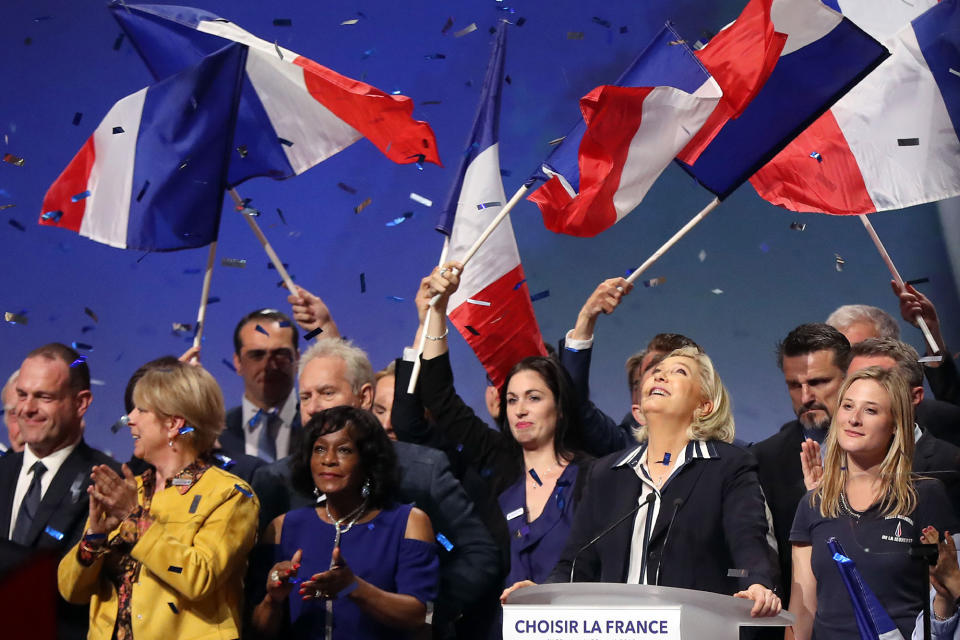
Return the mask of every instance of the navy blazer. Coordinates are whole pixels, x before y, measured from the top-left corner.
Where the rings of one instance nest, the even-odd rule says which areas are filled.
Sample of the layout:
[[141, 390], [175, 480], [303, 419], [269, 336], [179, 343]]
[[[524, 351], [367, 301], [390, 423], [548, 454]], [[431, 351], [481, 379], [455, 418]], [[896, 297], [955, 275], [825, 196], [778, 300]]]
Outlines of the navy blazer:
[[[226, 414], [225, 427], [219, 437], [221, 449], [226, 455], [235, 460], [239, 460], [246, 455], [246, 446], [244, 430], [242, 422], [242, 404], [229, 410]], [[299, 407], [291, 424], [291, 428], [289, 444], [291, 456], [299, 450], [302, 437], [302, 426]]]
[[956, 361], [946, 352], [944, 358], [939, 367], [924, 367], [925, 374], [935, 399], [956, 405], [960, 405], [960, 375], [958, 371]]
[[[407, 443], [394, 442], [400, 483], [395, 498], [402, 503], [412, 503], [429, 516], [435, 533], [444, 535], [453, 545], [449, 551], [441, 550], [440, 594], [437, 604], [437, 612], [454, 619], [463, 607], [488, 594], [501, 580], [499, 552], [464, 491], [450, 471], [446, 456], [437, 450]], [[255, 474], [252, 485], [261, 502], [261, 525], [265, 526], [275, 517], [294, 509], [315, 504], [315, 497], [297, 492], [292, 485], [289, 457], [259, 468]], [[249, 580], [265, 583], [265, 576], [250, 576]]]
[[[662, 503], [648, 543], [648, 583], [653, 584], [657, 575], [660, 585], [714, 592], [730, 595], [755, 583], [774, 589], [778, 582], [776, 563], [766, 539], [767, 529], [763, 499], [756, 473], [757, 462], [747, 450], [718, 441], [707, 441], [669, 479], [661, 491]], [[627, 582], [635, 518], [627, 518], [596, 543], [580, 551], [592, 539], [638, 505], [643, 484], [632, 466], [619, 463], [631, 457], [646, 445], [597, 459], [591, 469], [583, 497], [576, 514], [567, 547], [548, 582], [569, 582], [572, 561], [577, 557], [574, 581], [599, 582]], [[730, 569], [745, 570], [745, 577], [729, 577]], [[668, 539], [666, 533], [675, 512], [675, 519]]]

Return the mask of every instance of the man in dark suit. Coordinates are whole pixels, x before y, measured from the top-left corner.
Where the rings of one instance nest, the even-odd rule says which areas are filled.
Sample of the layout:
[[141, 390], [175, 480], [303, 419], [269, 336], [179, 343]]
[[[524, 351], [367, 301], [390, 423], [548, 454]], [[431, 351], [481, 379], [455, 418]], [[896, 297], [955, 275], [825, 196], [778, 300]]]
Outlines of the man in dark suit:
[[[83, 440], [82, 420], [92, 400], [89, 369], [84, 359], [75, 351], [57, 342], [33, 350], [23, 362], [16, 384], [16, 416], [26, 446], [23, 452], [10, 454], [0, 458], [0, 539], [5, 540], [2, 557], [5, 569], [30, 557], [33, 552], [44, 551], [62, 555], [80, 539], [89, 510], [87, 495], [91, 469], [94, 465], [107, 464], [119, 469], [110, 457], [88, 446]], [[60, 602], [58, 636], [64, 638], [84, 638], [87, 630], [87, 609]], [[55, 583], [37, 587], [56, 589]]]
[[[396, 441], [395, 446], [400, 482], [397, 491], [399, 501], [414, 504], [427, 513], [444, 549], [440, 551], [441, 573], [440, 595], [436, 604], [433, 621], [435, 637], [443, 637], [462, 610], [490, 592], [502, 579], [499, 552], [464, 491], [451, 472], [445, 455], [436, 449]], [[374, 396], [374, 373], [366, 355], [360, 348], [338, 338], [322, 338], [303, 355], [300, 367], [301, 420], [306, 423], [312, 415], [328, 408], [345, 405], [370, 410]], [[264, 526], [273, 518], [287, 511], [316, 503], [315, 497], [298, 493], [291, 484], [288, 457], [261, 468], [254, 474], [253, 487], [261, 502], [261, 522]], [[251, 576], [248, 581], [264, 582], [264, 576]]]

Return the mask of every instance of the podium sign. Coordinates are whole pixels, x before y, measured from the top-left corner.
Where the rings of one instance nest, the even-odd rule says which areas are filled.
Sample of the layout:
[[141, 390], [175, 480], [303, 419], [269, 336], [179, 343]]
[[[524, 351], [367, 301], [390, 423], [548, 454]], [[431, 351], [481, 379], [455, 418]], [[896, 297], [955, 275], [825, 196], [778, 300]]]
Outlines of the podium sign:
[[505, 607], [503, 615], [503, 640], [680, 640], [680, 607], [640, 608], [636, 607], [602, 608], [591, 606], [573, 606], [563, 607], [529, 605], [520, 607]]

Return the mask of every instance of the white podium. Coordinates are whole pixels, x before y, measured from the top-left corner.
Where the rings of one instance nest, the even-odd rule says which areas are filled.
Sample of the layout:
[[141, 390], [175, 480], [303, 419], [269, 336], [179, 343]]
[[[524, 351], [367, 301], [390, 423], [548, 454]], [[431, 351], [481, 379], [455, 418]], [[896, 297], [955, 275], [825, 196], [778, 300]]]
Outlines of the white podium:
[[514, 591], [503, 608], [503, 640], [632, 640], [636, 639], [681, 640], [738, 640], [740, 626], [790, 626], [794, 617], [785, 611], [774, 617], [754, 618], [750, 616], [752, 601], [713, 593], [669, 587], [606, 583], [572, 583], [539, 585]]

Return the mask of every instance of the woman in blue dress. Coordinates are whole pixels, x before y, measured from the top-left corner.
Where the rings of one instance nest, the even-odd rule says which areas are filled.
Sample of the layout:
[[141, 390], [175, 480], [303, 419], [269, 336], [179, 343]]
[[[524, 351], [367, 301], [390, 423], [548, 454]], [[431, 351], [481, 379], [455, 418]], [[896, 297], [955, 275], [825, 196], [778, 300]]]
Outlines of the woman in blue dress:
[[259, 634], [298, 638], [353, 639], [403, 638], [422, 628], [437, 592], [439, 565], [431, 523], [424, 512], [409, 505], [398, 505], [390, 498], [396, 482], [396, 463], [392, 444], [372, 413], [349, 407], [337, 407], [320, 412], [305, 426], [304, 445], [293, 461], [293, 483], [318, 496], [318, 506], [294, 510], [273, 520], [264, 534], [264, 543], [276, 545], [276, 561], [267, 578], [267, 595], [255, 608], [251, 624]]
[[[547, 577], [558, 560], [567, 540], [575, 506], [585, 474], [582, 467], [587, 458], [577, 453], [571, 438], [578, 432], [576, 403], [568, 378], [556, 359], [539, 356], [528, 357], [513, 365], [500, 390], [499, 430], [492, 430], [459, 398], [454, 387], [446, 339], [446, 304], [459, 285], [459, 263], [451, 262], [422, 281], [417, 303], [421, 318], [421, 331], [427, 331], [418, 391], [421, 400], [440, 430], [490, 483], [491, 490], [497, 497], [510, 535], [510, 569], [505, 582], [506, 586], [521, 580], [541, 580]], [[440, 295], [435, 305], [436, 313], [425, 314], [426, 303], [435, 295]]]

